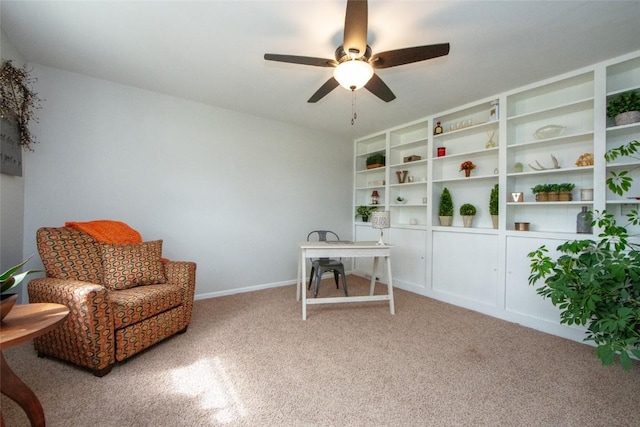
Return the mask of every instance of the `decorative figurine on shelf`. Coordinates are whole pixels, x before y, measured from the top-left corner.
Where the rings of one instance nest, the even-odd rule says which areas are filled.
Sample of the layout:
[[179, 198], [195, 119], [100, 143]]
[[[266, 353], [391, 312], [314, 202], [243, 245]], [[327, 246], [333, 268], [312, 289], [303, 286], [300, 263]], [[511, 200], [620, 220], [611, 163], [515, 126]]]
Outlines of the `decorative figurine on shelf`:
[[536, 159], [535, 163], [537, 164], [537, 167], [532, 165], [531, 163], [528, 164], [531, 169], [538, 171], [548, 170], [555, 169], [560, 169], [560, 167], [557, 158], [551, 154], [553, 165], [552, 167], [548, 167], [542, 166]]
[[434, 135], [438, 135], [443, 133], [443, 128], [440, 121], [438, 121], [434, 129]]
[[460, 171], [464, 171], [465, 173], [465, 177], [469, 177], [472, 170], [476, 168], [476, 165], [471, 161], [464, 161], [460, 166]]
[[377, 190], [373, 190], [372, 194], [371, 195], [371, 204], [374, 205], [378, 205], [379, 203], [379, 194]]
[[584, 153], [578, 158], [575, 164], [578, 167], [593, 166], [594, 162], [594, 157], [592, 153]]

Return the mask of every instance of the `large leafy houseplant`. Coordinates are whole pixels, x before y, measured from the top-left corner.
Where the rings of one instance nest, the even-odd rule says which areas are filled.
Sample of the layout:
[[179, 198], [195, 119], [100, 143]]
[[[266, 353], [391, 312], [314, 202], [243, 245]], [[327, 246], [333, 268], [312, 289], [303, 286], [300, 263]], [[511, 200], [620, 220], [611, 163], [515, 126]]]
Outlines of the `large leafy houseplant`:
[[[566, 242], [556, 248], [560, 255], [555, 259], [549, 256], [547, 248], [543, 246], [527, 255], [531, 258], [529, 284], [533, 285], [541, 281], [543, 285], [536, 290], [538, 294], [551, 300], [552, 304], [561, 310], [561, 324], [585, 326], [587, 330], [586, 341], [593, 341], [597, 347], [596, 353], [604, 365], [613, 364], [617, 354], [624, 370], [632, 367], [632, 357], [640, 358], [640, 244], [634, 243], [628, 227], [640, 225], [640, 213], [635, 209], [626, 215], [628, 222], [625, 226], [618, 225], [613, 215], [605, 211], [592, 213], [592, 224], [601, 230], [597, 240], [587, 239]], [[616, 194], [623, 194], [628, 188], [629, 182], [608, 179], [607, 184]], [[607, 151], [605, 158], [609, 161], [612, 156], [620, 155], [621, 147]], [[631, 143], [637, 148], [638, 141]]]

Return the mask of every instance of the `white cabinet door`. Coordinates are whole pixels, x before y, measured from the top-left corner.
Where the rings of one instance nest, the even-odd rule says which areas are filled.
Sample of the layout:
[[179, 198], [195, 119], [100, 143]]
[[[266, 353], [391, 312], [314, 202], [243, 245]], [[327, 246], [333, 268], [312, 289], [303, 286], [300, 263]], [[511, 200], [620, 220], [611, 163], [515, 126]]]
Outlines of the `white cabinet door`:
[[448, 295], [455, 298], [496, 308], [499, 287], [498, 272], [498, 236], [482, 234], [440, 231], [433, 231], [433, 238], [432, 287], [434, 291]]
[[393, 281], [394, 285], [418, 293], [424, 293], [426, 282], [426, 254], [427, 234], [426, 230], [398, 228], [391, 228], [388, 233], [388, 239], [384, 241], [394, 246], [391, 251]]
[[550, 256], [555, 257], [557, 253], [554, 249], [564, 241], [562, 240], [555, 241], [542, 238], [531, 238], [512, 236], [508, 236], [506, 246], [507, 251], [506, 264], [506, 284], [505, 307], [507, 311], [537, 319], [556, 323], [560, 322], [560, 311], [552, 305], [550, 300], [544, 299], [536, 293], [536, 289], [543, 284], [532, 286], [528, 284], [528, 278], [530, 274], [530, 264], [531, 260], [527, 255], [544, 244], [549, 251]]

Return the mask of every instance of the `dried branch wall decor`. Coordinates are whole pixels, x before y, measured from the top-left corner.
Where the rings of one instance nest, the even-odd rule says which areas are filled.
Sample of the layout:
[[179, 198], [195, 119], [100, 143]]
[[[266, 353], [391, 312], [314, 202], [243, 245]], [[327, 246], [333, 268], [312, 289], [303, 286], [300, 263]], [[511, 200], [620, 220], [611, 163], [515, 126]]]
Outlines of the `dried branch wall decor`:
[[7, 60], [3, 64], [0, 70], [0, 118], [12, 121], [16, 121], [19, 127], [20, 133], [19, 145], [26, 149], [33, 151], [32, 145], [36, 143], [36, 139], [29, 130], [28, 126], [31, 121], [37, 121], [35, 114], [35, 110], [40, 109], [40, 104], [41, 100], [34, 91], [29, 87], [37, 80], [30, 76], [27, 70], [14, 67], [11, 60]]

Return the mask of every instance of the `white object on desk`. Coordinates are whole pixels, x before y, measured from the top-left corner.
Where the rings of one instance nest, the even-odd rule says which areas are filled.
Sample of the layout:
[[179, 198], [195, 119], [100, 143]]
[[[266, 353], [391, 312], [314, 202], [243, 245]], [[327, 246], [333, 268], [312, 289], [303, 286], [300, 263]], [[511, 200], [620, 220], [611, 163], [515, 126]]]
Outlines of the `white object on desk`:
[[[395, 315], [393, 293], [390, 253], [391, 245], [377, 245], [375, 241], [357, 242], [342, 242], [303, 242], [299, 244], [298, 276], [296, 297], [299, 301], [302, 293], [302, 319], [306, 320], [307, 305], [335, 303], [378, 301], [389, 301], [390, 313]], [[330, 258], [335, 257], [370, 257], [374, 258], [373, 268], [369, 295], [361, 296], [318, 298], [307, 299], [307, 289], [305, 285], [306, 275], [306, 259], [322, 257]], [[376, 271], [380, 257], [385, 257], [387, 267], [388, 293], [384, 295], [374, 295]]]

